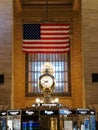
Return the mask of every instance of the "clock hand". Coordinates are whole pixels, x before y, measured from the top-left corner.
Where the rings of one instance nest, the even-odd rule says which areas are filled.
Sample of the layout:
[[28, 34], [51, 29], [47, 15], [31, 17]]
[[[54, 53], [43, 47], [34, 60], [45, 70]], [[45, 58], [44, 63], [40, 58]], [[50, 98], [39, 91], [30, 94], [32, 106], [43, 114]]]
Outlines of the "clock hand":
[[43, 84], [49, 82], [47, 81], [49, 80], [45, 81], [41, 84]]

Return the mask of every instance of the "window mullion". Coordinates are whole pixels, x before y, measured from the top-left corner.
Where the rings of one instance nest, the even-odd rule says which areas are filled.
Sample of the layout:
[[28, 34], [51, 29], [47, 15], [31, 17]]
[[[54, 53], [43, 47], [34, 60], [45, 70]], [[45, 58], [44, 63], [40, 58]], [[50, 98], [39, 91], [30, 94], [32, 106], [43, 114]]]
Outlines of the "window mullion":
[[[28, 76], [28, 78], [26, 78], [27, 82], [26, 80], [26, 85], [28, 88], [28, 96], [30, 92], [31, 94], [32, 92], [32, 96], [35, 92], [36, 95], [36, 93], [41, 94], [41, 92], [38, 86], [38, 79], [41, 74], [40, 72], [41, 70], [41, 66], [47, 61], [45, 60], [49, 60], [53, 65], [55, 69], [55, 73], [54, 75], [56, 79], [56, 86], [54, 92], [54, 94], [63, 94], [63, 93], [67, 94], [67, 92], [69, 92], [70, 88], [69, 90], [68, 84], [70, 83], [69, 79], [70, 81], [69, 73], [70, 69], [69, 71], [69, 57], [65, 57], [68, 56], [67, 52], [66, 54], [28, 54], [28, 58], [26, 63], [27, 63], [28, 68], [28, 72], [27, 70], [26, 73]], [[27, 91], [26, 92], [27, 94]]]

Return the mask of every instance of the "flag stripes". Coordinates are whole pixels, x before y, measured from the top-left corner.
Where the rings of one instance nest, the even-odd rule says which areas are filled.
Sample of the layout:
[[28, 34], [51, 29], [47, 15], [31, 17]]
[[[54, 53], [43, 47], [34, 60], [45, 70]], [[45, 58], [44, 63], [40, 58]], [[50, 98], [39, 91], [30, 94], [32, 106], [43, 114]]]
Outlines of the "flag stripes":
[[23, 43], [22, 48], [23, 46], [23, 52], [32, 53], [61, 53], [68, 52], [69, 50], [69, 26], [70, 28], [69, 24], [24, 24], [23, 27]]

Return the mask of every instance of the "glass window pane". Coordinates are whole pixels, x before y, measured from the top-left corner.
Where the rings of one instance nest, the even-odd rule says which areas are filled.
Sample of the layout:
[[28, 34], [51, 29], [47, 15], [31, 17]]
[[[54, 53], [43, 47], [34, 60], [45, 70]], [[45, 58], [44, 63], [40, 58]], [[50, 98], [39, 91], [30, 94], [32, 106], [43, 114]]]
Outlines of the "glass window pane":
[[40, 94], [41, 92], [38, 86], [38, 79], [41, 74], [41, 68], [44, 63], [48, 60], [49, 60], [54, 67], [55, 71], [54, 75], [56, 82], [55, 91], [54, 89], [54, 94], [59, 93], [64, 93], [69, 92], [70, 89], [69, 88], [70, 84], [69, 86], [70, 81], [69, 77], [68, 79], [70, 70], [69, 69], [70, 67], [69, 60], [70, 62], [69, 58], [68, 53], [65, 54], [27, 54], [26, 63], [26, 75], [28, 75], [26, 79], [27, 81], [26, 80], [27, 86], [26, 84], [27, 89], [25, 90], [28, 90], [28, 93], [38, 93]]

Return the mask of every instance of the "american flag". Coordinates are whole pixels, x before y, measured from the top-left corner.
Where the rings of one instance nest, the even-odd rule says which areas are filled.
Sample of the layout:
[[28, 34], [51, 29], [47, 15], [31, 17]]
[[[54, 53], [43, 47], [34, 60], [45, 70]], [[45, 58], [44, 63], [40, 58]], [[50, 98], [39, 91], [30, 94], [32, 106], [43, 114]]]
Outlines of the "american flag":
[[32, 53], [64, 53], [69, 51], [69, 31], [70, 27], [69, 24], [23, 24], [23, 44], [22, 46], [23, 52]]

